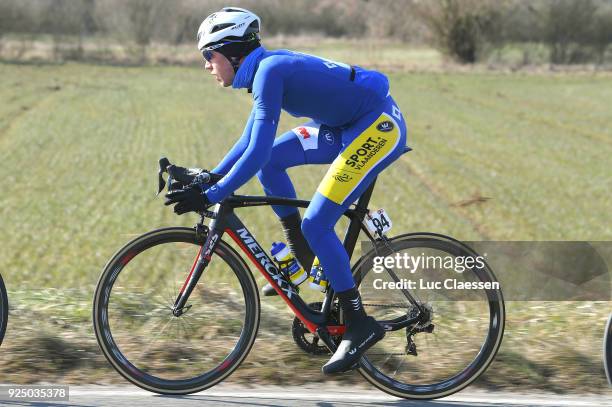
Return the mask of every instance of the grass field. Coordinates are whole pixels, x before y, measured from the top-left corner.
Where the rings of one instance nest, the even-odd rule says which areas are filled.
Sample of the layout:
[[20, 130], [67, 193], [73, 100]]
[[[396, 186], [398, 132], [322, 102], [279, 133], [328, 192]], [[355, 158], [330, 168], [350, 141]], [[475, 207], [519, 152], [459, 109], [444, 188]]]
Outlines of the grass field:
[[[12, 305], [10, 325], [1, 357], [6, 362], [0, 370], [12, 381], [33, 381], [41, 370], [57, 380], [76, 381], [115, 377], [97, 351], [90, 326], [90, 300], [98, 275], [110, 255], [133, 236], [158, 227], [181, 224], [190, 227], [197, 218], [189, 215], [178, 218], [155, 197], [157, 161], [163, 154], [180, 165], [213, 167], [238, 137], [251, 106], [250, 94], [218, 88], [203, 71], [192, 68], [166, 67], [129, 68], [74, 64], [60, 65], [0, 65], [0, 170], [4, 192], [0, 197], [0, 270], [8, 287]], [[612, 77], [608, 75], [456, 73], [396, 73], [390, 75], [393, 95], [402, 110], [409, 127], [408, 142], [414, 149], [380, 177], [372, 206], [383, 206], [392, 216], [395, 231], [434, 231], [465, 240], [611, 240], [612, 132]], [[496, 370], [505, 372], [501, 378], [489, 373], [481, 382], [495, 387], [520, 383], [560, 391], [595, 391], [605, 383], [600, 361], [600, 337], [611, 304], [606, 302], [568, 303], [547, 304], [519, 303], [509, 305], [508, 330]], [[256, 371], [263, 380], [275, 380], [275, 369], [296, 358], [304, 369], [314, 369], [312, 380], [323, 380], [316, 369], [320, 361], [307, 361], [292, 344], [286, 328], [268, 319], [263, 332], [282, 339], [290, 351], [278, 361], [265, 365], [265, 345], [258, 341], [254, 353], [236, 378], [248, 381]], [[243, 219], [264, 246], [283, 236], [269, 207], [242, 211]], [[289, 170], [302, 198], [310, 198], [326, 168], [321, 166]], [[303, 121], [283, 115], [279, 133]], [[262, 189], [254, 179], [240, 191], [259, 195]], [[265, 299], [266, 307], [281, 307], [279, 300]]]

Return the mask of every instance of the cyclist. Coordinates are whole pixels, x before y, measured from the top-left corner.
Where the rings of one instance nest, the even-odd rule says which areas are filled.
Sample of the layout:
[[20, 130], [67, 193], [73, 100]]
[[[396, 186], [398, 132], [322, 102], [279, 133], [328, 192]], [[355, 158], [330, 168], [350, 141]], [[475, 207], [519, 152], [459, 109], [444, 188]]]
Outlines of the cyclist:
[[[300, 263], [308, 270], [316, 253], [346, 316], [346, 330], [339, 348], [321, 370], [327, 374], [346, 371], [355, 367], [362, 354], [384, 336], [385, 330], [364, 309], [350, 269], [350, 260], [341, 242], [334, 232], [334, 226], [343, 213], [367, 189], [374, 177], [401, 155], [406, 143], [406, 129], [402, 114], [390, 95], [388, 80], [382, 73], [288, 50], [267, 50], [259, 43], [260, 19], [249, 10], [228, 7], [207, 17], [200, 26], [198, 33], [198, 47], [206, 61], [205, 67], [223, 87], [246, 88], [253, 96], [253, 108], [242, 135], [224, 158], [211, 172], [224, 175], [220, 181], [204, 190], [199, 187], [181, 189], [167, 193], [166, 205], [177, 203], [173, 210], [178, 214], [201, 210], [224, 199], [256, 174], [268, 195], [296, 198], [296, 192], [286, 172], [287, 168], [307, 164], [331, 164], [302, 219], [296, 207], [272, 206], [283, 226], [289, 246]], [[312, 120], [274, 139], [282, 109], [295, 117], [306, 117]]]

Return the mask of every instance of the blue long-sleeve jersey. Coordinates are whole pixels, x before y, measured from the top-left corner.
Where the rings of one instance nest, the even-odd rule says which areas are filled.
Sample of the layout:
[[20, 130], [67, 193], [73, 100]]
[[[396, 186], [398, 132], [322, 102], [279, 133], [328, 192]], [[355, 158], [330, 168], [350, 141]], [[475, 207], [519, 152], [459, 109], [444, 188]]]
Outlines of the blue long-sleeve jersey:
[[214, 203], [221, 201], [255, 175], [269, 160], [281, 111], [281, 109], [296, 117], [306, 117], [329, 126], [341, 128], [348, 126], [383, 103], [389, 92], [389, 85], [387, 77], [381, 73], [305, 54], [285, 50], [267, 51], [263, 47], [259, 47], [247, 56], [236, 73], [233, 83], [233, 88], [246, 88], [251, 89], [254, 101], [253, 108], [242, 135], [237, 142], [213, 171], [225, 175], [220, 181], [205, 192], [209, 200]]

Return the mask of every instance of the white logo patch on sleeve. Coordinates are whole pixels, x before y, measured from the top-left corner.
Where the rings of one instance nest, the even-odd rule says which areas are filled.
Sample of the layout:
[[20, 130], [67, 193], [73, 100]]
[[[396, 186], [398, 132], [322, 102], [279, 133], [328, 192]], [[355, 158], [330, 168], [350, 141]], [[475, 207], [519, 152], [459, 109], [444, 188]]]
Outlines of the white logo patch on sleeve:
[[318, 145], [318, 140], [320, 124], [312, 121], [300, 126], [293, 129], [292, 130], [296, 135], [302, 146], [303, 150], [317, 149]]

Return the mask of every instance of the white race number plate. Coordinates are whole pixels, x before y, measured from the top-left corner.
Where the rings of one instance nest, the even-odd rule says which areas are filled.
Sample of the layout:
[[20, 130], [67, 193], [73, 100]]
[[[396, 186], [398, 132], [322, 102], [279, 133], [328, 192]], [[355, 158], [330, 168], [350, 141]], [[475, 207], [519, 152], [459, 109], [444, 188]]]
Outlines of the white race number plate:
[[365, 224], [369, 231], [374, 234], [377, 233], [381, 235], [385, 234], [392, 228], [392, 224], [391, 220], [389, 216], [384, 209], [380, 209], [376, 211], [370, 211], [368, 215], [367, 214], [364, 220]]

